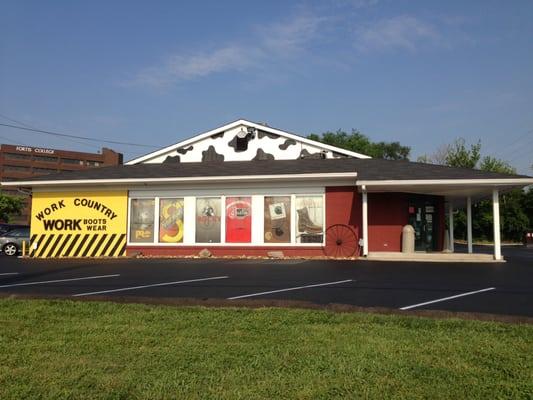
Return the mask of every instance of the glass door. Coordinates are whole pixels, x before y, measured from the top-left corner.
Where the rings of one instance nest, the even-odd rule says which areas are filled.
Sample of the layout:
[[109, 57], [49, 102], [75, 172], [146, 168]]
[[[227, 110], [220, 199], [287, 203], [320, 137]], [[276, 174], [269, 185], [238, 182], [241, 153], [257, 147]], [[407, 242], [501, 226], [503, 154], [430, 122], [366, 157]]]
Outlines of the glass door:
[[437, 225], [438, 221], [437, 208], [433, 200], [425, 198], [416, 198], [409, 201], [409, 222], [413, 227], [415, 231], [415, 251], [437, 251], [437, 235], [438, 229]]

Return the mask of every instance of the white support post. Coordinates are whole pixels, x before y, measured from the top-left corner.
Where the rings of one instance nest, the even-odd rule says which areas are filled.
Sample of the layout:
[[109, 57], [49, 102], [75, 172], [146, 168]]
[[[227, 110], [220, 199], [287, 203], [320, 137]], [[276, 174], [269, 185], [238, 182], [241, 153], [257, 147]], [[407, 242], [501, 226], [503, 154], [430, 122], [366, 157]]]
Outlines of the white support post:
[[367, 195], [366, 188], [363, 188], [362, 197], [362, 220], [363, 228], [363, 256], [368, 256], [368, 199]]
[[493, 233], [494, 239], [494, 260], [501, 260], [501, 252], [500, 229], [500, 223], [499, 200], [499, 193], [497, 189], [493, 189], [493, 223], [494, 235]]
[[468, 253], [471, 254], [473, 253], [472, 234], [472, 203], [471, 198], [469, 195], [467, 198], [467, 235]]
[[449, 249], [453, 254], [454, 250], [454, 225], [453, 208], [453, 204], [451, 201], [448, 203], [449, 207], [449, 211], [448, 209], [449, 215], [449, 245]]

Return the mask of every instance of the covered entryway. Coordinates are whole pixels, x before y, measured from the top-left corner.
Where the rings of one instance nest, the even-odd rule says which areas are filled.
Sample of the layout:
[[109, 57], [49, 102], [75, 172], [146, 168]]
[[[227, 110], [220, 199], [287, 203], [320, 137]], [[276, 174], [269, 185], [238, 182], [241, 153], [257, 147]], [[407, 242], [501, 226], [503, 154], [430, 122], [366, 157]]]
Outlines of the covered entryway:
[[[363, 226], [362, 255], [371, 259], [384, 259], [438, 261], [470, 261], [504, 261], [501, 255], [499, 193], [524, 186], [525, 179], [444, 179], [442, 180], [396, 180], [392, 181], [374, 180], [362, 180], [357, 182], [358, 189], [362, 195], [362, 218]], [[405, 254], [397, 247], [388, 252], [387, 248], [369, 244], [375, 243], [376, 239], [372, 237], [372, 232], [378, 235], [382, 233], [375, 228], [376, 211], [372, 212], [372, 198], [382, 202], [376, 194], [389, 195], [395, 201], [390, 201], [391, 215], [393, 215], [392, 204], [402, 204], [401, 197], [407, 198], [408, 215], [407, 222], [415, 228], [415, 253]], [[473, 253], [472, 232], [472, 205], [481, 200], [491, 199], [493, 207], [493, 231], [494, 243], [492, 256]], [[467, 254], [456, 254], [454, 247], [454, 210], [466, 208], [467, 224]], [[445, 222], [444, 215], [446, 209], [449, 231], [444, 229]]]

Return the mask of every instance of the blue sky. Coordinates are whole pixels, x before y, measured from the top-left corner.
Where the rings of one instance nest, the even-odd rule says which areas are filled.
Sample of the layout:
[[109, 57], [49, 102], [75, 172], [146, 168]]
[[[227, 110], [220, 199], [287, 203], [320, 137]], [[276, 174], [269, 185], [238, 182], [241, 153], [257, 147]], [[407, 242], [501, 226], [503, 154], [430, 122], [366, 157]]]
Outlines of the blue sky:
[[[435, 151], [439, 146], [462, 136], [471, 142], [481, 139], [484, 152], [507, 160], [525, 174], [533, 161], [533, 1], [432, 1], [368, 0], [183, 2], [179, 1], [3, 1], [0, 16], [0, 114], [38, 128], [111, 140], [143, 143], [161, 147], [242, 117], [301, 134], [318, 133], [328, 130], [357, 128], [375, 140], [397, 140], [412, 147], [412, 158]], [[93, 151], [100, 145], [62, 140], [0, 127], [0, 141]], [[111, 145], [124, 153], [127, 160], [148, 149]]]

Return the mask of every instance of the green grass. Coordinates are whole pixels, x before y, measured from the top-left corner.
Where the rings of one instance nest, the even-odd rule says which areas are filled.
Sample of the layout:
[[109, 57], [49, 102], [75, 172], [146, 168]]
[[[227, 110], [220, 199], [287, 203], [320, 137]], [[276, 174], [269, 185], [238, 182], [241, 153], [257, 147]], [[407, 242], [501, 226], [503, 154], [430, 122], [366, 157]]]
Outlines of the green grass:
[[533, 394], [533, 326], [453, 319], [440, 319], [355, 313], [334, 313], [325, 311], [265, 308], [257, 309], [182, 307], [48, 300], [5, 300], [0, 300], [0, 399], [58, 398], [63, 399], [165, 399], [174, 398], [197, 399], [260, 399], [295, 398], [301, 399], [390, 398], [531, 398]]

